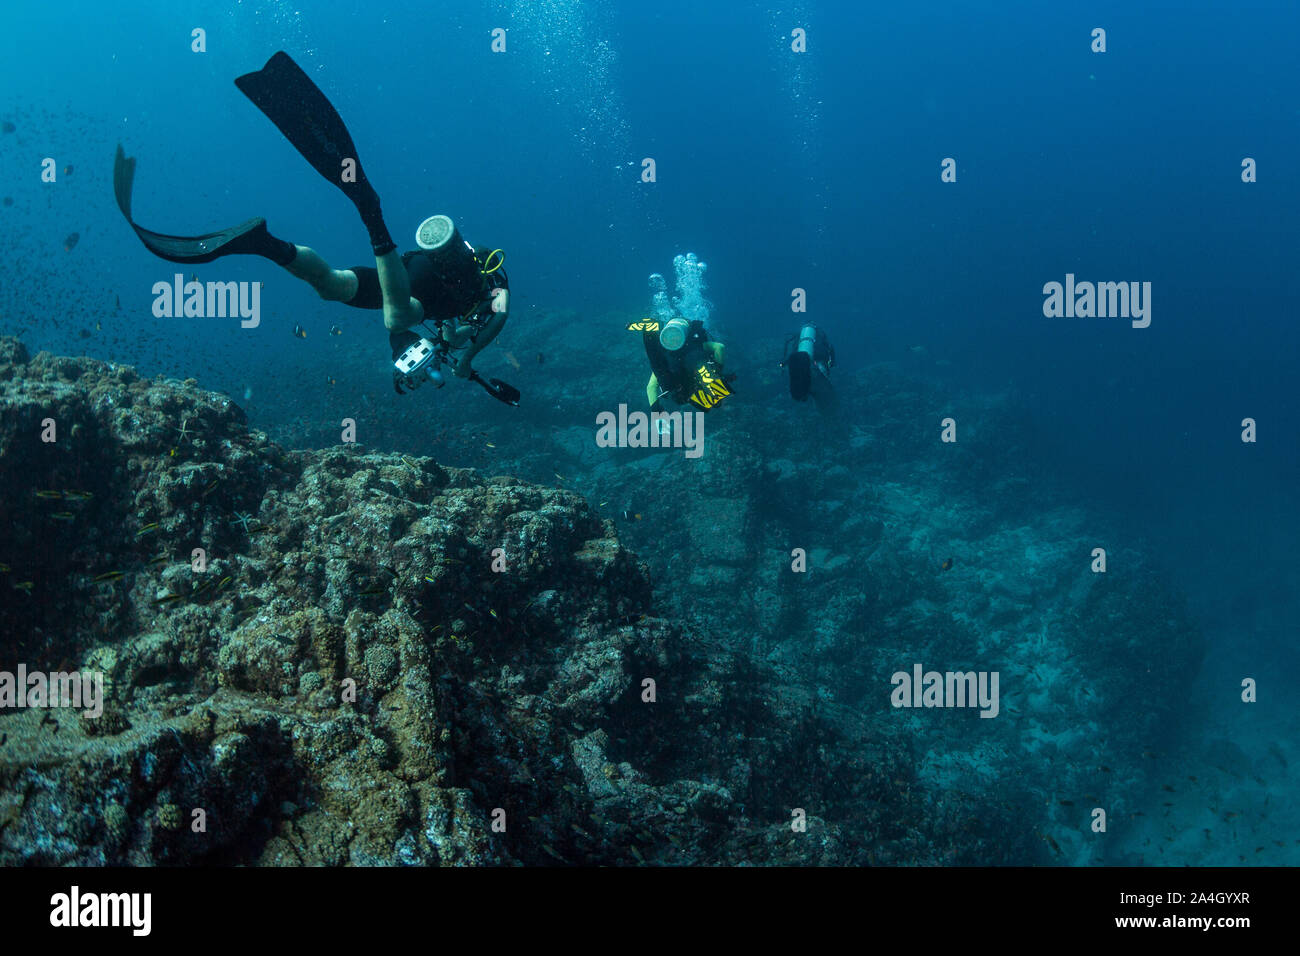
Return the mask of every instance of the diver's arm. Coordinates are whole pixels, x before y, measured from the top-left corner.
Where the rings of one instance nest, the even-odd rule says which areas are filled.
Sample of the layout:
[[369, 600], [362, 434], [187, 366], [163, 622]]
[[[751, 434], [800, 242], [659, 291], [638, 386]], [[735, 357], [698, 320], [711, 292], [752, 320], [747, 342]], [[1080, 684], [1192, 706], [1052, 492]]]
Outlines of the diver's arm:
[[717, 365], [723, 366], [724, 347], [723, 343], [714, 341], [704, 343], [704, 347], [710, 354]]
[[467, 350], [463, 356], [459, 358], [455, 370], [456, 375], [463, 378], [468, 377], [472, 371], [471, 360], [498, 336], [508, 318], [509, 293], [505, 288], [495, 289], [492, 296], [492, 312], [491, 317], [481, 331], [470, 340]]
[[358, 284], [356, 273], [351, 270], [334, 270], [314, 249], [296, 244], [296, 257], [284, 266], [287, 271], [310, 284], [323, 300], [347, 302], [356, 295]]
[[383, 295], [384, 326], [391, 332], [401, 331], [417, 324], [424, 319], [422, 304], [411, 296], [409, 275], [401, 256], [395, 248], [375, 259], [379, 282]]
[[497, 337], [505, 323], [507, 317], [503, 312], [493, 316], [475, 338], [471, 340], [465, 353], [458, 359], [455, 369], [455, 374], [459, 377], [464, 378], [469, 377], [472, 371], [471, 362], [477, 354]]
[[460, 325], [456, 319], [450, 319], [443, 322], [441, 328], [441, 338], [447, 350], [454, 351], [463, 347], [469, 342], [474, 333], [474, 327], [468, 324]]

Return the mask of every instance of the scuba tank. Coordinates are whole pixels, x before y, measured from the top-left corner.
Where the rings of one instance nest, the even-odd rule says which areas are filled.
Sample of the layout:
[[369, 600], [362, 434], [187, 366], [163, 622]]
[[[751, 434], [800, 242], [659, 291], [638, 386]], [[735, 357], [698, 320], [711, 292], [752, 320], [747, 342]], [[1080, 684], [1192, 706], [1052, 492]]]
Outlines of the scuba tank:
[[810, 363], [814, 358], [814, 354], [816, 338], [816, 327], [810, 324], [802, 328], [799, 335], [797, 350], [806, 354]]
[[423, 221], [416, 232], [416, 244], [427, 254], [439, 276], [443, 285], [449, 289], [467, 290], [480, 284], [481, 277], [480, 266], [472, 246], [463, 239], [453, 221], [447, 215], [434, 215]]

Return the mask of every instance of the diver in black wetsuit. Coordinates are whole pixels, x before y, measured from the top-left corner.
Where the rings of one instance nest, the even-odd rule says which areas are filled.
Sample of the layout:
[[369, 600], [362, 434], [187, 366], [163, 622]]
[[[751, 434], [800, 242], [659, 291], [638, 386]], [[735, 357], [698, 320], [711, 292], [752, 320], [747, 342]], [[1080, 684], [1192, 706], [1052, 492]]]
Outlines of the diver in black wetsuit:
[[[399, 392], [429, 379], [442, 383], [437, 367], [452, 351], [463, 350], [455, 361], [455, 375], [476, 381], [501, 401], [517, 405], [519, 392], [499, 380], [483, 381], [472, 368], [472, 359], [499, 334], [508, 317], [509, 293], [500, 250], [470, 247], [446, 215], [427, 218], [416, 233], [419, 249], [399, 255], [384, 222], [379, 197], [366, 178], [348, 130], [324, 94], [287, 54], [278, 51], [261, 70], [236, 78], [236, 83], [315, 169], [354, 203], [368, 232], [376, 265], [335, 270], [312, 248], [272, 237], [261, 217], [205, 236], [181, 237], [156, 233], [135, 224], [130, 213], [135, 162], [118, 147], [113, 178], [118, 206], [146, 247], [169, 262], [199, 263], [238, 253], [265, 257], [311, 285], [322, 298], [361, 308], [383, 310], [397, 368], [393, 381]], [[406, 330], [431, 318], [441, 326], [432, 340]]]
[[834, 393], [830, 386], [829, 369], [835, 365], [835, 353], [824, 330], [810, 323], [786, 340], [781, 365], [788, 370], [791, 397], [797, 401], [804, 402], [811, 395], [822, 410], [828, 410], [834, 405]]
[[723, 375], [724, 344], [711, 338], [703, 322], [674, 316], [666, 321], [648, 318], [630, 324], [627, 330], [641, 332], [651, 371], [646, 388], [647, 399], [652, 412], [664, 412], [664, 397], [670, 397], [680, 406], [691, 402], [703, 411], [710, 411], [731, 393], [735, 375]]

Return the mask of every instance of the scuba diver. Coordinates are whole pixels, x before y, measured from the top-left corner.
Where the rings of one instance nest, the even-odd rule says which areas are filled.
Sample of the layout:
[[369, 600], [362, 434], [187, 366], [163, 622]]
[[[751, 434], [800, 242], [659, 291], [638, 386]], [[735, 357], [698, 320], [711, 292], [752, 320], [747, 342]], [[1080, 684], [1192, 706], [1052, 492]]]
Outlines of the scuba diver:
[[[650, 317], [630, 324], [627, 330], [642, 332], [644, 344], [652, 371], [646, 387], [647, 397], [652, 412], [664, 412], [664, 396], [672, 397], [678, 404], [692, 403], [704, 411], [710, 411], [733, 391], [730, 386], [736, 375], [722, 376], [724, 344], [711, 339], [702, 321], [675, 317], [664, 322]], [[661, 418], [656, 420], [661, 433], [669, 423]]]
[[786, 340], [781, 367], [788, 369], [790, 393], [793, 399], [800, 402], [806, 401], [810, 393], [821, 410], [826, 411], [834, 407], [834, 392], [830, 385], [829, 370], [835, 363], [835, 353], [824, 330], [810, 323]]
[[[119, 208], [146, 247], [160, 258], [179, 263], [205, 263], [227, 255], [245, 254], [265, 257], [312, 286], [322, 299], [365, 309], [382, 310], [394, 358], [394, 385], [399, 395], [427, 381], [445, 384], [439, 365], [451, 362], [455, 376], [477, 382], [498, 400], [517, 406], [520, 392], [498, 379], [483, 380], [472, 367], [473, 358], [499, 334], [508, 317], [509, 292], [501, 251], [477, 248], [464, 241], [451, 219], [437, 214], [425, 220], [416, 232], [417, 249], [400, 255], [384, 222], [379, 197], [367, 180], [349, 132], [327, 97], [287, 54], [276, 52], [261, 70], [238, 77], [234, 83], [263, 112], [316, 171], [339, 188], [356, 207], [368, 232], [376, 265], [334, 270], [315, 250], [274, 237], [260, 217], [221, 231], [194, 237], [171, 236], [147, 230], [132, 220], [131, 206], [135, 161], [117, 147], [113, 184]], [[428, 337], [411, 329], [429, 319], [439, 325]]]

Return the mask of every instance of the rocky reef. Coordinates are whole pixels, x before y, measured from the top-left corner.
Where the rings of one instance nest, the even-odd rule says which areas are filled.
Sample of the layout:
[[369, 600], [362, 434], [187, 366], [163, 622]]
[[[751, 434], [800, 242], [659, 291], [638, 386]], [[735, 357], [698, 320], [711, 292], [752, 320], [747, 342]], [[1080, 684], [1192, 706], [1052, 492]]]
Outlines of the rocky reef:
[[290, 453], [250, 428], [235, 402], [186, 382], [141, 379], [130, 367], [26, 352], [16, 340], [0, 339], [0, 516], [5, 526], [1, 669], [101, 672], [106, 683], [102, 716], [55, 708], [8, 710], [0, 718], [0, 862], [7, 864], [589, 864], [986, 862], [1024, 858], [1028, 839], [1012, 839], [1011, 810], [981, 808], [960, 793], [921, 793], [910, 741], [902, 728], [875, 727], [868, 737], [827, 719], [818, 694], [754, 661], [699, 624], [656, 615], [648, 570], [578, 494], [395, 454], [367, 454], [350, 447]]

